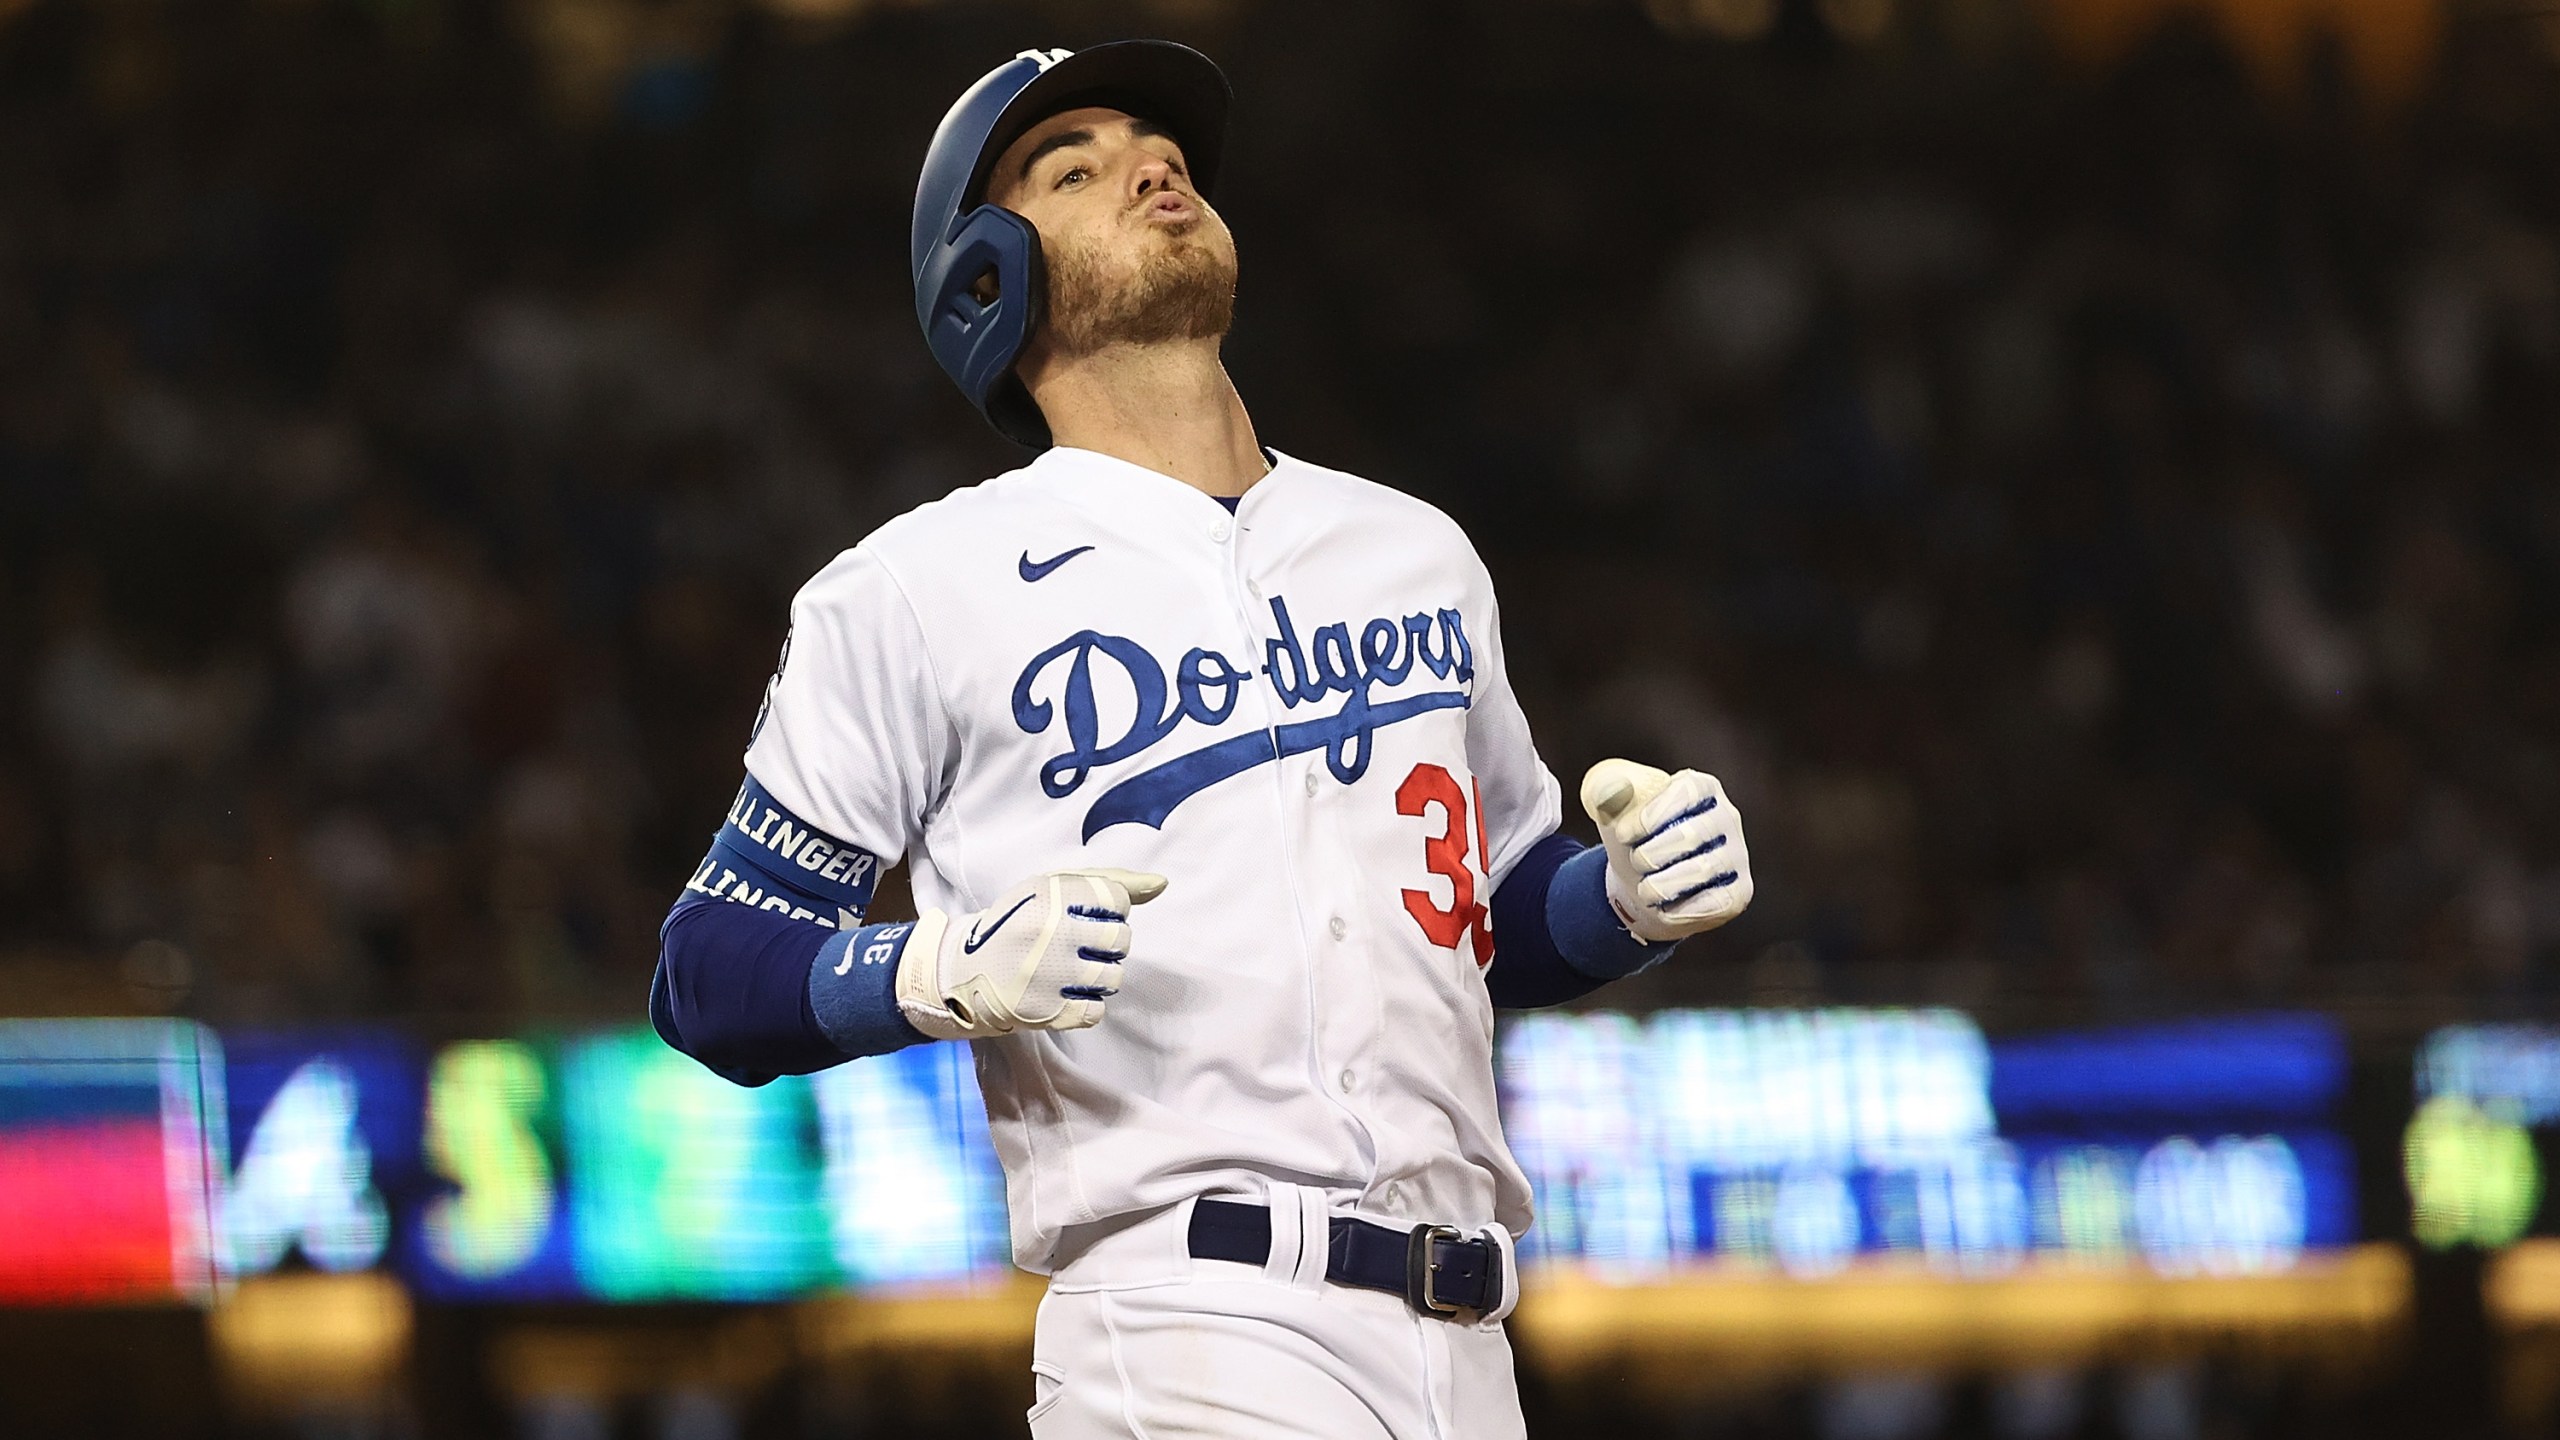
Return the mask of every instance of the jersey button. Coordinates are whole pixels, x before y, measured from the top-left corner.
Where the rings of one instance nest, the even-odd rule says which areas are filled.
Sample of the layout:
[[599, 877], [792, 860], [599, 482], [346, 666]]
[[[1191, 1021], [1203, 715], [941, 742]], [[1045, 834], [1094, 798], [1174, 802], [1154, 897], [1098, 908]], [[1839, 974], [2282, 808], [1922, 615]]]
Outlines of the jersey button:
[[1328, 924], [1329, 932], [1334, 939], [1338, 941], [1344, 938], [1347, 932], [1347, 923], [1340, 915], [1331, 918]]
[[1227, 540], [1231, 532], [1231, 522], [1222, 516], [1211, 521], [1208, 530], [1209, 536], [1213, 541], [1222, 542]]
[[1311, 797], [1317, 793], [1319, 782], [1315, 773], [1311, 769], [1304, 777], [1304, 793]]
[[1346, 1069], [1339, 1077], [1340, 1087], [1346, 1093], [1352, 1092], [1356, 1086], [1356, 1075], [1352, 1070]]

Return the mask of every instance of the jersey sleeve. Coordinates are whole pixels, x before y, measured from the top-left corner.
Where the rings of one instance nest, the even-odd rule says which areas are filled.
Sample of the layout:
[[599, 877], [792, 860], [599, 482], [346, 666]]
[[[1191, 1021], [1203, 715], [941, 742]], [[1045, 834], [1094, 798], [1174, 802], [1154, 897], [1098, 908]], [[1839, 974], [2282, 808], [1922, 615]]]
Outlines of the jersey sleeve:
[[[1527, 720], [1509, 682], [1500, 627], [1498, 601], [1488, 598], [1486, 634], [1474, 642], [1475, 690], [1468, 712], [1467, 745], [1469, 766], [1478, 784], [1487, 878], [1496, 888], [1536, 843], [1560, 829], [1560, 786], [1537, 753]], [[1485, 594], [1493, 596], [1488, 579]]]
[[790, 631], [744, 758], [749, 775], [787, 810], [841, 841], [893, 864], [906, 855], [946, 785], [957, 746], [920, 623], [904, 591], [868, 546], [847, 550], [803, 587], [792, 604]]

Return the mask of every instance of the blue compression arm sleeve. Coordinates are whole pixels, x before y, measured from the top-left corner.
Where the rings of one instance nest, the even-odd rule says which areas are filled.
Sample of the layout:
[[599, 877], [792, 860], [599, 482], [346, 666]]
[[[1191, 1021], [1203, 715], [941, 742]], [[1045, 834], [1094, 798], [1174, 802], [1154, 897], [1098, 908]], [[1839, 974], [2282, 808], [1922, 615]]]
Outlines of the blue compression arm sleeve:
[[790, 815], [750, 777], [711, 848], [661, 929], [661, 952], [650, 995], [650, 1017], [662, 1040], [735, 1083], [758, 1086], [782, 1074], [806, 1074], [858, 1055], [883, 1053], [924, 1040], [897, 1013], [893, 976], [911, 927], [905, 923], [858, 928], [880, 870], [876, 857], [824, 835]]
[[689, 897], [677, 905], [662, 929], [662, 951], [650, 998], [651, 1021], [664, 1041], [736, 1084], [761, 1085], [780, 1075], [810, 1073], [858, 1056], [887, 1053], [925, 1040], [899, 1014], [893, 989], [897, 963], [911, 926], [903, 922], [846, 932], [747, 908]]
[[743, 1085], [761, 1085], [781, 1074], [807, 1074], [845, 1059], [817, 1026], [807, 985], [816, 955], [842, 932], [744, 907], [688, 897], [675, 907], [662, 927], [661, 952], [650, 995], [651, 1021], [663, 1040], [725, 1078]]
[[1620, 924], [1605, 894], [1606, 852], [1602, 847], [1583, 847], [1560, 833], [1541, 840], [1518, 862], [1497, 889], [1491, 904], [1496, 953], [1487, 973], [1488, 990], [1497, 1008], [1518, 1009], [1550, 1006], [1576, 999], [1615, 979], [1632, 975], [1667, 956], [1677, 943], [1650, 944], [1637, 939]]

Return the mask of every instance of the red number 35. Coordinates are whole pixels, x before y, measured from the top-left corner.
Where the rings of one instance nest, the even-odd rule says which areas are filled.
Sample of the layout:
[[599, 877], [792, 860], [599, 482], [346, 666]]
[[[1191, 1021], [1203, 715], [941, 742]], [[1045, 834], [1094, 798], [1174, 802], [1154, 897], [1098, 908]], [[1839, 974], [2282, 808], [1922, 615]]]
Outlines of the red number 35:
[[[1463, 940], [1471, 939], [1475, 962], [1481, 967], [1491, 960], [1494, 949], [1487, 908], [1476, 900], [1476, 875], [1469, 865], [1468, 797], [1448, 770], [1435, 763], [1417, 764], [1395, 791], [1397, 814], [1424, 818], [1432, 806], [1439, 806], [1445, 823], [1440, 834], [1424, 837], [1424, 865], [1429, 872], [1448, 881], [1452, 892], [1448, 908], [1438, 907], [1427, 890], [1408, 888], [1401, 890], [1404, 905], [1430, 942], [1454, 950]], [[1484, 848], [1479, 787], [1475, 838], [1480, 853]]]

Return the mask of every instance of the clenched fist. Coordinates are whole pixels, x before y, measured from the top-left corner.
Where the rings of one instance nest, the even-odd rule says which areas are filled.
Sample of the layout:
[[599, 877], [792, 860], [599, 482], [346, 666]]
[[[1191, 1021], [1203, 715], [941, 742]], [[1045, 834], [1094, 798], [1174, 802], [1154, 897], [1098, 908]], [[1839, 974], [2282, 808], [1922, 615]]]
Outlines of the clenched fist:
[[1164, 891], [1164, 876], [1100, 867], [1042, 874], [1009, 892], [983, 910], [953, 918], [936, 909], [925, 912], [899, 958], [896, 988], [900, 1012], [919, 1032], [933, 1039], [975, 1038], [1022, 1029], [1073, 1030], [1100, 1022], [1108, 998], [1117, 992], [1132, 938], [1129, 911]]
[[1744, 911], [1755, 893], [1740, 817], [1715, 776], [1688, 769], [1673, 774], [1623, 759], [1609, 759], [1590, 768], [1579, 791], [1584, 808], [1598, 827], [1607, 852], [1606, 896], [1619, 919], [1636, 938], [1657, 944], [1716, 929]]

